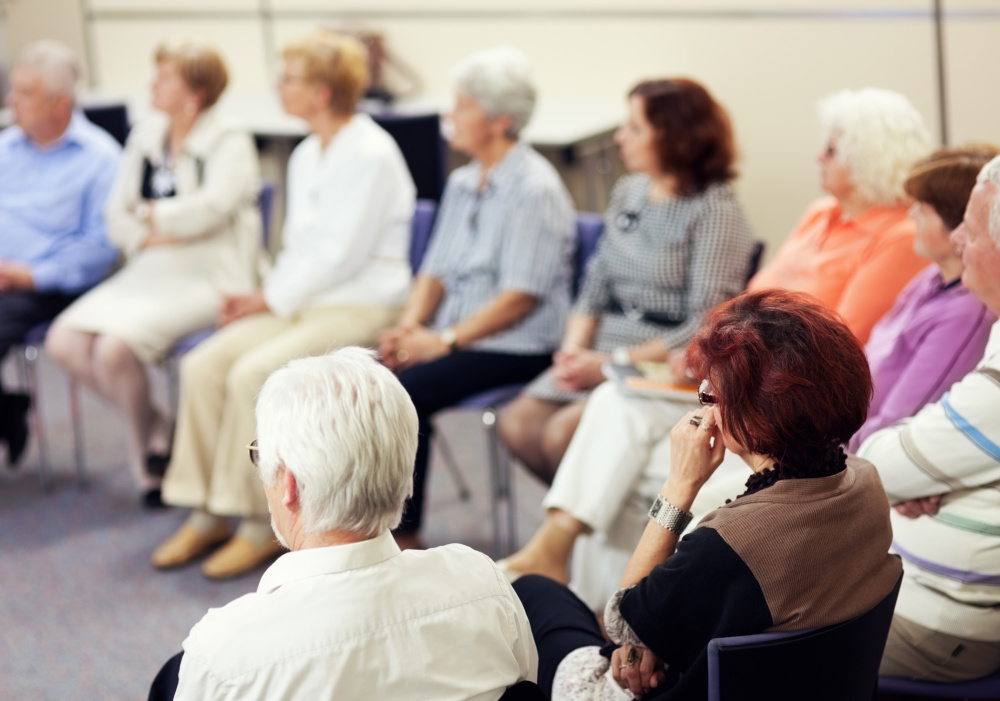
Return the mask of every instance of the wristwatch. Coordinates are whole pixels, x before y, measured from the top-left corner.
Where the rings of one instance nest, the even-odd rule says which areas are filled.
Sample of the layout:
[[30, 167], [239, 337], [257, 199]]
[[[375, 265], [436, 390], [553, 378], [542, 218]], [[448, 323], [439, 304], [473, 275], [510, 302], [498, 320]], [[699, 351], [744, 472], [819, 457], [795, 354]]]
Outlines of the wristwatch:
[[448, 347], [449, 351], [453, 350], [456, 342], [456, 334], [453, 327], [446, 327], [440, 334], [440, 339], [442, 343]]
[[624, 346], [613, 348], [612, 357], [613, 364], [621, 366], [627, 366], [632, 365], [632, 359], [630, 353], [629, 348]]
[[652, 505], [649, 511], [649, 517], [660, 526], [665, 529], [680, 535], [692, 520], [692, 515], [676, 507], [658, 495]]

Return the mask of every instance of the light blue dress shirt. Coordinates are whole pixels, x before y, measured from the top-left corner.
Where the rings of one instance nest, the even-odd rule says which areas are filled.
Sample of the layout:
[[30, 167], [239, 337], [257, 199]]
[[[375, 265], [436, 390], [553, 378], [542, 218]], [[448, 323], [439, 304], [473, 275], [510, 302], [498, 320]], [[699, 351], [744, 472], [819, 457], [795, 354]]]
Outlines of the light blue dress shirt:
[[0, 133], [0, 258], [28, 264], [37, 291], [73, 294], [84, 291], [102, 280], [115, 262], [118, 253], [106, 240], [103, 209], [115, 178], [121, 149], [111, 136], [76, 112], [62, 137], [54, 143], [42, 147], [30, 141], [19, 127], [13, 126]]

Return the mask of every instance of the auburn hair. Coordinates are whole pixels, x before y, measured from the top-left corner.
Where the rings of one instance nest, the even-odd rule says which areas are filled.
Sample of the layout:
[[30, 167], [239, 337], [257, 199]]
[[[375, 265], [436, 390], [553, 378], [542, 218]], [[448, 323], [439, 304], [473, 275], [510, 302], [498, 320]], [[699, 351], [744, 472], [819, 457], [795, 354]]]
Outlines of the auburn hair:
[[656, 149], [661, 170], [676, 177], [678, 194], [684, 195], [695, 194], [718, 182], [727, 182], [736, 177], [735, 162], [735, 146], [730, 120], [725, 110], [702, 85], [692, 80], [681, 78], [642, 81], [630, 91], [629, 98], [639, 96], [643, 101], [645, 115], [656, 133]]
[[808, 472], [811, 465], [818, 468], [832, 449], [846, 443], [865, 421], [872, 393], [872, 382], [865, 350], [840, 317], [806, 294], [776, 289], [767, 289], [743, 294], [713, 309], [688, 352], [689, 366], [708, 379], [717, 398], [722, 429], [752, 453], [769, 456], [780, 463]]

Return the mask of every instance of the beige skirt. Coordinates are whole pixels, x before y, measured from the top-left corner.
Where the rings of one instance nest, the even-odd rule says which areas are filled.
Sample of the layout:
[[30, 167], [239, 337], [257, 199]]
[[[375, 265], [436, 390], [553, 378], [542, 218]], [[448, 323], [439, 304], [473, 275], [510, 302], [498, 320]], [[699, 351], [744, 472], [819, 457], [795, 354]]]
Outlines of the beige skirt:
[[142, 252], [109, 278], [76, 300], [57, 319], [59, 324], [75, 330], [121, 338], [143, 363], [158, 362], [180, 339], [193, 332], [214, 326], [222, 300], [223, 294], [209, 278], [198, 270], [180, 270], [176, 259], [172, 260], [168, 250]]

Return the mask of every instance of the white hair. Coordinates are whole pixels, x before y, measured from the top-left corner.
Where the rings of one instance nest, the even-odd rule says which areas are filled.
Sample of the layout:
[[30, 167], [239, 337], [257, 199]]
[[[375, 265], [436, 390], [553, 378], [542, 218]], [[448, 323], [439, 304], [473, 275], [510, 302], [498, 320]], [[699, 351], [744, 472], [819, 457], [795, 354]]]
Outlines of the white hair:
[[851, 180], [861, 196], [874, 205], [893, 204], [905, 198], [903, 183], [915, 162], [929, 153], [931, 146], [930, 134], [921, 115], [903, 95], [885, 89], [865, 88], [857, 91], [845, 90], [825, 97], [818, 104], [819, 119], [826, 139], [836, 139], [836, 158], [849, 171]]
[[496, 119], [506, 115], [510, 117], [511, 124], [507, 134], [508, 138], [515, 139], [530, 120], [535, 107], [537, 91], [532, 78], [531, 62], [524, 53], [511, 47], [504, 46], [477, 52], [467, 57], [456, 66], [452, 75], [457, 89], [475, 101], [490, 119]]
[[988, 224], [989, 234], [996, 244], [1000, 247], [1000, 156], [997, 156], [987, 163], [981, 170], [977, 177], [977, 183], [988, 183], [994, 186], [994, 196], [990, 208]]
[[21, 53], [14, 68], [22, 68], [40, 76], [47, 92], [51, 95], [66, 95], [74, 99], [78, 83], [82, 76], [82, 67], [79, 60], [68, 46], [53, 40], [40, 40], [27, 45]]
[[293, 360], [269, 376], [258, 395], [256, 414], [260, 477], [265, 484], [273, 486], [280, 464], [293, 474], [298, 484], [303, 528], [314, 535], [336, 529], [371, 535], [399, 525], [405, 501], [412, 493], [412, 477], [417, 446], [418, 420], [412, 401], [394, 374], [376, 361], [374, 351], [349, 346], [322, 356]]

